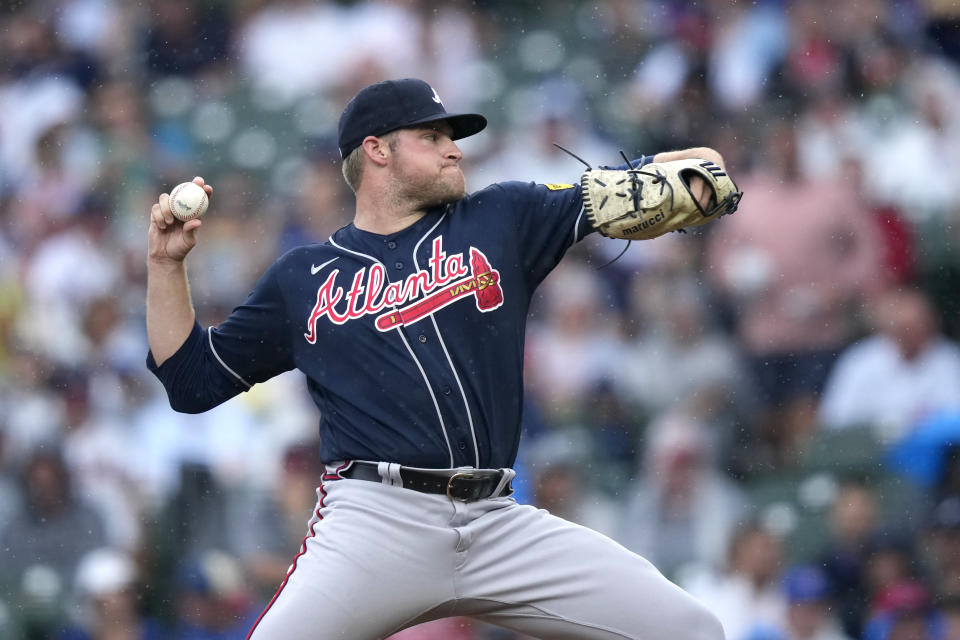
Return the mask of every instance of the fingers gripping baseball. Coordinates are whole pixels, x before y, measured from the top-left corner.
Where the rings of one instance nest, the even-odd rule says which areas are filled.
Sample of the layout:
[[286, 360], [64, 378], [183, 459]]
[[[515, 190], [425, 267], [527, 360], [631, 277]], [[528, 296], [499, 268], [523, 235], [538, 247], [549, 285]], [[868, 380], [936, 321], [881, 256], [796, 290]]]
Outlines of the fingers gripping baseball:
[[[198, 231], [202, 224], [199, 215], [185, 221], [174, 215], [170, 194], [162, 193], [151, 209], [151, 220], [148, 235], [148, 255], [151, 260], [182, 262], [198, 241]], [[197, 177], [191, 182], [201, 188], [207, 198], [212, 194], [212, 187], [205, 184], [203, 178]], [[182, 185], [173, 190], [181, 189]], [[181, 212], [180, 218], [184, 217]]]

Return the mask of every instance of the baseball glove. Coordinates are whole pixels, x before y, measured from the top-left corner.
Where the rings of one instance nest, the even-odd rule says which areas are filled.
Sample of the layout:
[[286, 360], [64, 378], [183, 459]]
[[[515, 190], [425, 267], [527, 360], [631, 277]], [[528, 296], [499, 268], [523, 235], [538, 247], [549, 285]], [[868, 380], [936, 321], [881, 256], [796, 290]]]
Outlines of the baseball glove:
[[[700, 159], [686, 159], [646, 165], [642, 168], [626, 170], [589, 169], [581, 176], [581, 188], [585, 210], [595, 228], [604, 236], [634, 240], [652, 239], [671, 231], [698, 226], [735, 211], [742, 196], [734, 182], [721, 167], [711, 161]], [[705, 209], [694, 197], [688, 184], [692, 176], [700, 176], [713, 191], [709, 207]]]

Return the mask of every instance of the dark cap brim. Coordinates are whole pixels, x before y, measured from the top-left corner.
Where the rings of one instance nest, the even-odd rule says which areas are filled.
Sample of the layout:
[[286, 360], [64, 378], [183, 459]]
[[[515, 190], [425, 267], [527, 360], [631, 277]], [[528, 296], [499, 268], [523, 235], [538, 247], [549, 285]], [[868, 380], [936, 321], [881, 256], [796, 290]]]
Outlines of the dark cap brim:
[[407, 123], [397, 128], [407, 128], [422, 124], [426, 124], [432, 122], [445, 121], [449, 123], [453, 131], [452, 139], [456, 140], [471, 136], [483, 130], [487, 125], [487, 121], [485, 117], [479, 114], [458, 114], [444, 113], [434, 115]]
[[[487, 124], [486, 118], [479, 114], [473, 114], [439, 113], [382, 130], [367, 135], [381, 136], [396, 130], [412, 127], [433, 122], [445, 121], [449, 123], [452, 129], [452, 140], [458, 140], [473, 135], [483, 130]], [[362, 137], [350, 142], [345, 148], [341, 147], [341, 156], [345, 158], [349, 153], [361, 145]]]

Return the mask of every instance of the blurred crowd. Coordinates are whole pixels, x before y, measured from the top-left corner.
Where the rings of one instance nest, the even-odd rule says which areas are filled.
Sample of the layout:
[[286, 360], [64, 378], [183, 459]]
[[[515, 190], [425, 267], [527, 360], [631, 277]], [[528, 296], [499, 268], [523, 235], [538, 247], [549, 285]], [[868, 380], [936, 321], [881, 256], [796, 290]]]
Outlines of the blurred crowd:
[[[452, 109], [487, 114], [489, 130], [462, 143], [469, 190], [503, 179], [575, 183], [582, 165], [552, 145], [557, 142], [593, 164], [702, 144], [719, 150], [745, 195], [737, 214], [695, 231], [630, 245], [594, 236], [575, 247], [537, 294], [528, 329], [524, 436], [518, 462], [517, 498], [606, 533], [647, 558], [718, 613], [730, 640], [959, 640], [960, 632], [960, 204], [953, 182], [960, 169], [960, 5], [951, 0], [755, 0], [751, 2], [428, 0], [16, 0], [0, 3], [0, 639], [242, 639], [279, 584], [305, 533], [318, 482], [316, 414], [298, 374], [285, 374], [201, 416], [176, 415], [145, 366], [145, 240], [149, 209], [159, 193], [200, 174], [216, 188], [199, 247], [188, 263], [200, 323], [216, 324], [241, 302], [260, 272], [287, 248], [323, 240], [352, 218], [352, 197], [341, 178], [334, 136], [339, 111], [359, 87], [390, 76], [428, 79]], [[517, 635], [453, 618], [402, 632], [396, 639], [509, 640]]]

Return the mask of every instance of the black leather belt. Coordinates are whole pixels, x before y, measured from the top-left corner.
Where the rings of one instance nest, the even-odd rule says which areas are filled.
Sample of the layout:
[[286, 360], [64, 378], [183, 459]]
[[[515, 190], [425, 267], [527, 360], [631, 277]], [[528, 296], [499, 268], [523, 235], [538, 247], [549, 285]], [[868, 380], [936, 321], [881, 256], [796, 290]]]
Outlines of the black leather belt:
[[[505, 473], [501, 470], [479, 469], [445, 470], [419, 469], [401, 466], [398, 473], [404, 488], [426, 493], [445, 495], [453, 499], [468, 502], [493, 497]], [[339, 473], [342, 478], [382, 482], [377, 463], [354, 461], [348, 468]], [[508, 481], [497, 495], [510, 495], [513, 490]]]

